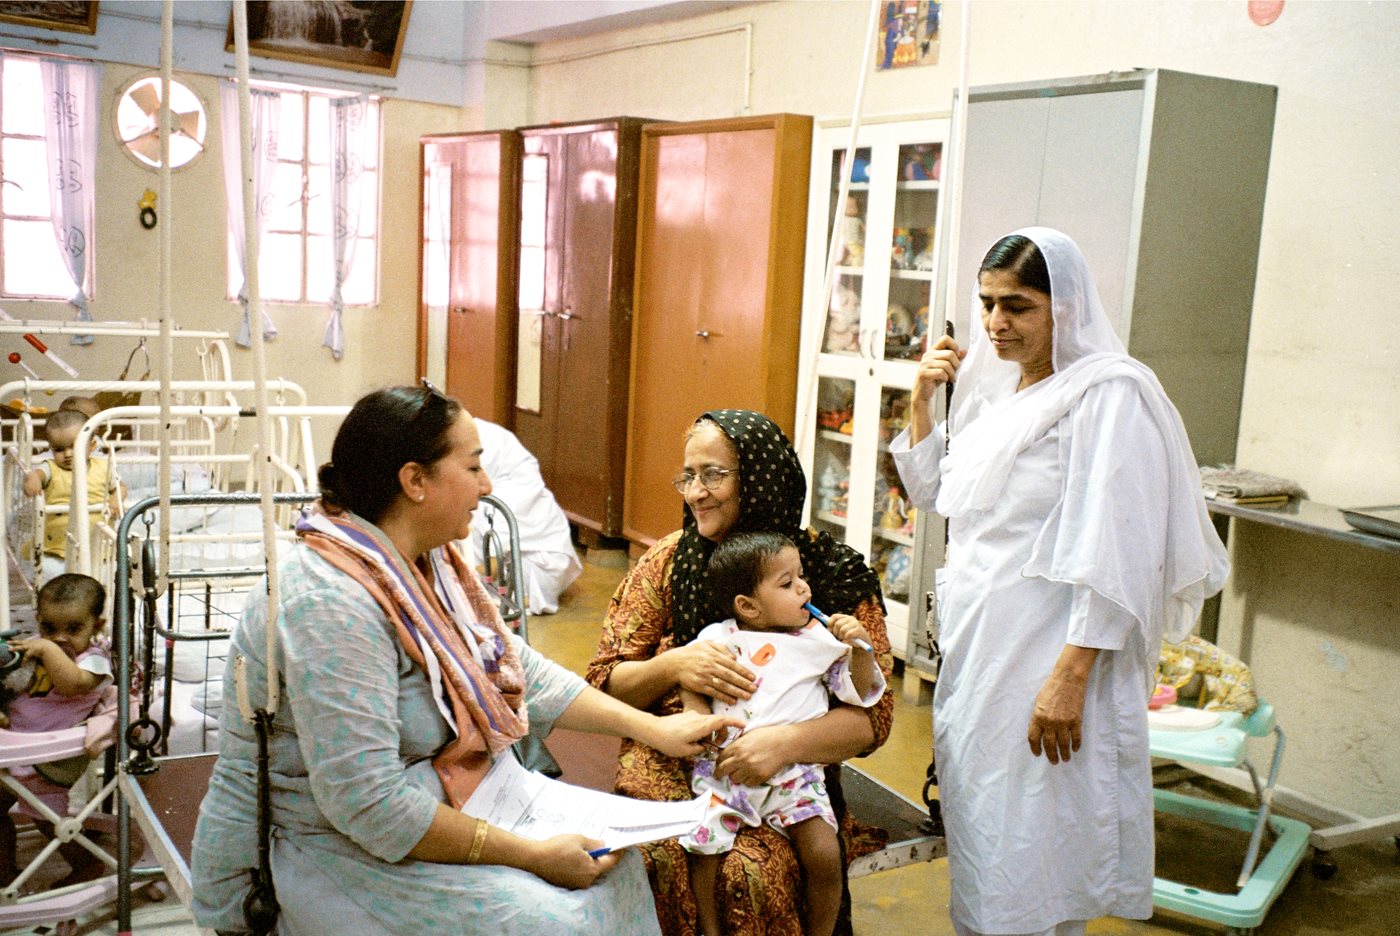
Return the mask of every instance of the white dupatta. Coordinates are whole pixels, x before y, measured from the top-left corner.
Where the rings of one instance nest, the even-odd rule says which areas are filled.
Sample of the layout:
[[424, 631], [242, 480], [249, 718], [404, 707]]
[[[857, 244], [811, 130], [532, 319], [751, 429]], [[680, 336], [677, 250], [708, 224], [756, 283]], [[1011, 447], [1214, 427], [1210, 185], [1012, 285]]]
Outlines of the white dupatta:
[[1116, 513], [1146, 516], [1166, 508], [1165, 537], [1159, 542], [1134, 542], [1132, 551], [1124, 551], [1121, 531], [1105, 530], [1092, 499], [1080, 498], [1076, 504], [1088, 513], [1056, 511], [1049, 519], [1022, 574], [1087, 586], [1126, 609], [1151, 632], [1179, 641], [1193, 628], [1205, 598], [1221, 589], [1229, 570], [1227, 554], [1209, 518], [1200, 488], [1198, 468], [1180, 417], [1150, 369], [1128, 356], [1107, 318], [1082, 253], [1071, 238], [1048, 228], [1027, 228], [1016, 232], [1034, 242], [1046, 260], [1051, 279], [1054, 374], [1018, 393], [1019, 364], [999, 360], [984, 329], [974, 327], [969, 352], [955, 384], [952, 422], [957, 431], [941, 466], [937, 511], [950, 518], [990, 508], [1002, 493], [1017, 456], [1066, 416], [1093, 386], [1116, 380], [1121, 391], [1139, 393], [1165, 446], [1165, 461], [1147, 466], [1149, 485], [1114, 485], [1113, 461], [1140, 458], [1139, 452], [1126, 452], [1088, 426], [1074, 423], [1074, 453], [1065, 467], [1067, 492], [1091, 490], [1097, 498], [1111, 499]]

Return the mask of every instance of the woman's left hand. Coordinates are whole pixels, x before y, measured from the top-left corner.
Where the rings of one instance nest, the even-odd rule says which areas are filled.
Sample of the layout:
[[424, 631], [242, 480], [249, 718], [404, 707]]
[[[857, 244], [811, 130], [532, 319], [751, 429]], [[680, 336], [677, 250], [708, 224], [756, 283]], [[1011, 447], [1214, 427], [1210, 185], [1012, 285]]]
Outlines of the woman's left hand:
[[746, 723], [732, 716], [712, 715], [686, 711], [676, 714], [654, 718], [654, 737], [639, 740], [672, 757], [693, 757], [708, 749], [713, 749], [724, 738], [729, 727], [743, 729]]
[[782, 742], [786, 726], [767, 726], [742, 735], [722, 750], [716, 760], [715, 777], [728, 776], [732, 782], [747, 785], [759, 785], [764, 783], [792, 762], [785, 753], [786, 747]]
[[1068, 674], [1057, 668], [1045, 682], [1036, 698], [1028, 729], [1028, 741], [1032, 754], [1038, 758], [1043, 752], [1052, 765], [1071, 760], [1071, 753], [1080, 749], [1082, 738], [1082, 719], [1087, 680], [1076, 675]]

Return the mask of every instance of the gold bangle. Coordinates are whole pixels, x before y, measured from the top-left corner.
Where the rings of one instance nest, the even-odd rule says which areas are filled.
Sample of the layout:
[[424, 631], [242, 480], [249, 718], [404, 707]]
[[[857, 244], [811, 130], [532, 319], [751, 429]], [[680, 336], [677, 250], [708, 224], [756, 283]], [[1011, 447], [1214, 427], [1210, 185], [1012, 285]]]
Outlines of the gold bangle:
[[478, 863], [485, 841], [489, 825], [485, 819], [478, 818], [471, 848], [467, 859], [467, 863], [472, 864]]

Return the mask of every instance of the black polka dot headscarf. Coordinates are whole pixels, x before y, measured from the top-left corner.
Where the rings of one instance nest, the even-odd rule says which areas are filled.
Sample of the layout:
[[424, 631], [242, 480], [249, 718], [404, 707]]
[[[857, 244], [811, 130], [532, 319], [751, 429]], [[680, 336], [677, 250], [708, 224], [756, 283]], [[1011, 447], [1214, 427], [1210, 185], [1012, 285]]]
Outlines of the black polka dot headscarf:
[[[731, 532], [766, 531], [783, 533], [798, 546], [805, 577], [813, 592], [812, 603], [826, 613], [851, 613], [864, 600], [872, 595], [883, 604], [878, 577], [857, 551], [828, 535], [800, 527], [806, 488], [805, 473], [788, 438], [778, 426], [762, 414], [747, 410], [708, 410], [695, 423], [711, 422], [718, 426], [733, 445], [738, 455], [740, 514]], [[672, 573], [673, 631], [676, 646], [690, 642], [706, 625], [732, 616], [712, 601], [705, 573], [715, 543], [701, 536], [688, 505], [683, 508], [683, 532], [674, 557]]]

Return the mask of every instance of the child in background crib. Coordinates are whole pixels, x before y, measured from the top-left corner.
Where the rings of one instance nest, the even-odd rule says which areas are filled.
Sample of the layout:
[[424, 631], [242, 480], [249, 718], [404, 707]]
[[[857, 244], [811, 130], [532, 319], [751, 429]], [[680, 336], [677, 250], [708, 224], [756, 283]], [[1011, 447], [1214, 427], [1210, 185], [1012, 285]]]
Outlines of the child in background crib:
[[[65, 570], [66, 538], [72, 507], [74, 445], [87, 416], [80, 409], [60, 409], [48, 415], [45, 425], [45, 435], [52, 457], [27, 473], [24, 479], [24, 494], [33, 497], [44, 491], [46, 505], [70, 505], [69, 514], [45, 514], [44, 526], [43, 560], [40, 578], [44, 582]], [[87, 469], [88, 507], [96, 507], [106, 503], [115, 514], [120, 508], [119, 482], [110, 471], [107, 457], [94, 456], [95, 444], [90, 447]]]
[[[105, 589], [96, 579], [70, 572], [48, 581], [37, 593], [39, 636], [10, 641], [10, 648], [38, 664], [28, 692], [10, 702], [7, 714], [11, 731], [40, 732], [67, 729], [83, 723], [100, 705], [113, 676], [110, 648], [99, 636], [104, 626]], [[86, 756], [30, 768], [10, 767], [10, 774], [36, 793], [60, 816], [68, 812], [68, 788], [86, 768]], [[0, 786], [0, 887], [17, 876], [17, 832], [9, 811], [17, 801], [7, 788]], [[58, 850], [73, 870], [58, 886], [90, 880], [104, 873], [104, 864], [76, 842], [66, 842]], [[47, 823], [35, 822], [43, 834], [53, 835]]]
[[[850, 705], [871, 706], [883, 696], [886, 682], [871, 653], [851, 648], [871, 638], [856, 618], [843, 614], [831, 615], [829, 632], [805, 609], [812, 592], [803, 578], [799, 550], [786, 536], [769, 532], [741, 532], [726, 537], [713, 551], [707, 572], [716, 607], [728, 610], [734, 617], [705, 627], [695, 641], [713, 641], [757, 675], [754, 696], [731, 703], [681, 687], [681, 700], [686, 710], [739, 716], [750, 730], [769, 725], [790, 724], [819, 717], [828, 711], [828, 691]], [[702, 933], [715, 936], [724, 931], [715, 894], [718, 867], [740, 828], [765, 822], [791, 838], [807, 885], [803, 930], [809, 936], [830, 936], [837, 922], [842, 893], [841, 857], [836, 824], [821, 765], [793, 764], [762, 783], [740, 784], [731, 776], [715, 777], [716, 755], [702, 755], [694, 764], [692, 790], [711, 795], [711, 806], [701, 827], [680, 842], [692, 856], [691, 877]]]

